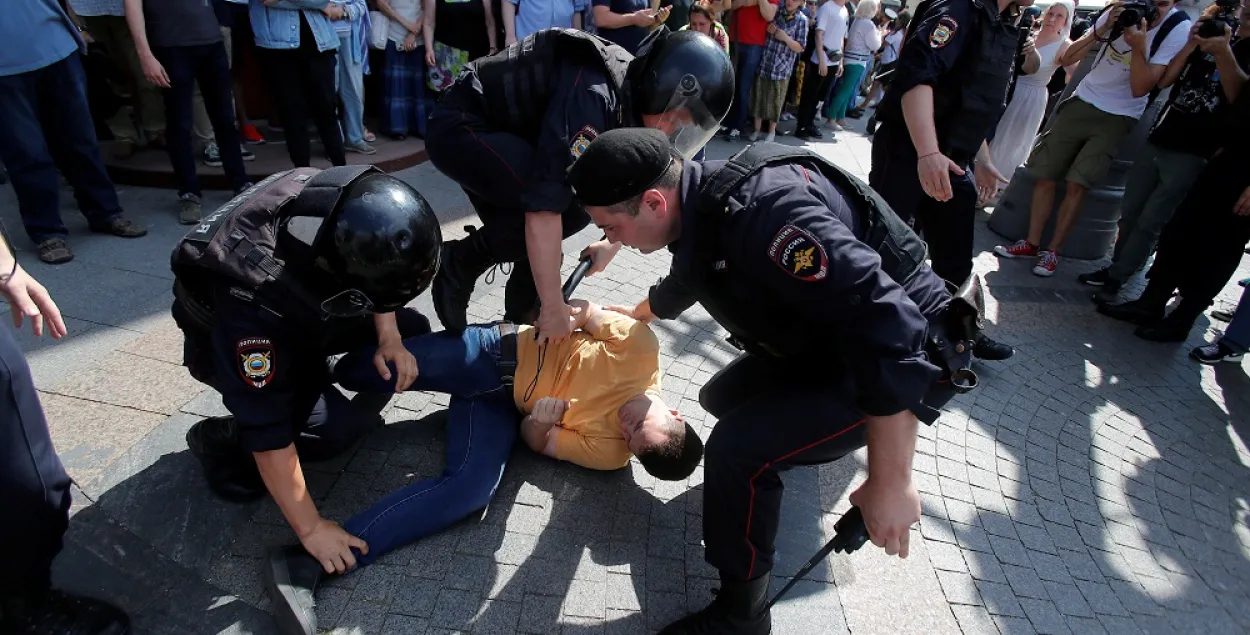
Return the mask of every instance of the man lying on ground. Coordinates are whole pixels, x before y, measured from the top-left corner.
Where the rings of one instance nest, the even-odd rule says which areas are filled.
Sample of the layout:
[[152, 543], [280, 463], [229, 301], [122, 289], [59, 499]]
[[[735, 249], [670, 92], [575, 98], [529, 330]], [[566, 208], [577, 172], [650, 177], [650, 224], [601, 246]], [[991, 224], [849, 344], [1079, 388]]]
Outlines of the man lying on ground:
[[583, 301], [571, 302], [578, 314], [573, 335], [560, 343], [538, 345], [533, 327], [506, 323], [468, 327], [462, 334], [441, 332], [401, 340], [407, 355], [378, 346], [348, 354], [335, 365], [335, 381], [348, 390], [379, 393], [418, 390], [449, 393], [446, 466], [441, 476], [417, 482], [390, 494], [344, 524], [346, 532], [364, 543], [350, 559], [318, 562], [298, 544], [272, 550], [268, 559], [267, 584], [276, 619], [284, 634], [313, 635], [316, 631], [313, 595], [324, 575], [343, 572], [445, 528], [487, 505], [495, 494], [518, 431], [532, 450], [591, 469], [612, 470], [626, 466], [632, 454], [656, 478], [679, 481], [689, 476], [702, 458], [702, 443], [695, 431], [660, 399], [659, 340], [645, 323]]

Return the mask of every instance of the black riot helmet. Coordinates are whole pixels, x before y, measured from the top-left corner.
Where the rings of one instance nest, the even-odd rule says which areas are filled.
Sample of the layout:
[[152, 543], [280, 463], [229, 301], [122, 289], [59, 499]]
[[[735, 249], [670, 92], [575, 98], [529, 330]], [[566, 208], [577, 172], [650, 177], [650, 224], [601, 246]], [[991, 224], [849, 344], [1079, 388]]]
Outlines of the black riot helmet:
[[302, 262], [313, 277], [305, 287], [319, 305], [323, 317], [347, 317], [371, 313], [384, 313], [400, 309], [428, 288], [438, 270], [442, 237], [437, 217], [424, 197], [413, 187], [370, 166], [342, 166], [328, 169], [314, 176], [296, 198], [290, 202], [278, 238], [279, 253], [285, 258]]
[[644, 125], [643, 115], [665, 115], [660, 121], [651, 125], [667, 133], [679, 153], [690, 160], [715, 134], [733, 102], [735, 81], [733, 66], [727, 54], [712, 38], [692, 30], [672, 32], [662, 25], [648, 35], [639, 46], [635, 59], [630, 62], [626, 77], [629, 103], [636, 125]]

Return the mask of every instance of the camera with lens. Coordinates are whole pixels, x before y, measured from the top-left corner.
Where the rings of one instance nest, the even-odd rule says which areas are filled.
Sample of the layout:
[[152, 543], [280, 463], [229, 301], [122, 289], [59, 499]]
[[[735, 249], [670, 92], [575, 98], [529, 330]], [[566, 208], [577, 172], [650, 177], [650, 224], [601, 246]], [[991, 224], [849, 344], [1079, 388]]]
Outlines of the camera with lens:
[[1153, 2], [1138, 0], [1133, 0], [1123, 3], [1121, 12], [1115, 25], [1117, 31], [1130, 27], [1138, 27], [1143, 19], [1150, 25], [1158, 16], [1158, 9]]
[[1026, 33], [1034, 30], [1040, 26], [1040, 18], [1042, 14], [1041, 9], [1034, 6], [1030, 6], [1023, 11], [1020, 18], [1018, 26], [1021, 33]]
[[1224, 35], [1226, 25], [1228, 33], [1235, 33], [1239, 27], [1239, 12], [1240, 4], [1239, 0], [1215, 0], [1214, 5], [1218, 8], [1212, 16], [1202, 19], [1199, 23], [1197, 35], [1202, 38], [1218, 37]]

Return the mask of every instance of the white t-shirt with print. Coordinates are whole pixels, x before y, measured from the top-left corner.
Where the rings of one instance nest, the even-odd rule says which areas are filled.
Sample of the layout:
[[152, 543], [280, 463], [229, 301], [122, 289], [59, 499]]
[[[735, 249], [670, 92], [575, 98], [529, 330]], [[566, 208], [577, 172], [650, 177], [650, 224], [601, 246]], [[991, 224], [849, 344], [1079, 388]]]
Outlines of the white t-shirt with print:
[[[840, 5], [832, 0], [828, 0], [817, 9], [816, 18], [816, 29], [824, 32], [823, 37], [824, 48], [828, 51], [841, 52], [843, 48], [843, 43], [846, 37], [849, 18], [849, 13], [845, 5]], [[811, 63], [819, 64], [823, 53], [818, 47], [811, 56]]]
[[[1077, 97], [1108, 113], [1136, 118], [1141, 116], [1148, 104], [1148, 95], [1133, 98], [1130, 81], [1130, 64], [1134, 56], [1131, 49], [1122, 36], [1111, 43], [1100, 56], [1096, 64], [1082, 80], [1075, 93]], [[1160, 44], [1154, 56], [1149, 60], [1152, 65], [1166, 65], [1184, 48], [1189, 36], [1190, 24], [1183, 22], [1176, 25]], [[1146, 35], [1147, 53], [1158, 30], [1167, 19], [1166, 15], [1155, 28], [1149, 30]], [[1109, 17], [1110, 11], [1101, 16], [1096, 26], [1101, 27]], [[1173, 7], [1172, 12], [1179, 11]]]

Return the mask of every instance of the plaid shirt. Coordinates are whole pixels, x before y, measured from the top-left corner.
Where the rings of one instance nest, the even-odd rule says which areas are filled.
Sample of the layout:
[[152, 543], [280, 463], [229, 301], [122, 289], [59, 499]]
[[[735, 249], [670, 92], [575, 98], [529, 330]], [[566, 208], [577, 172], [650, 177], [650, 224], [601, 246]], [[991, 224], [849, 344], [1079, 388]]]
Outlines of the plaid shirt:
[[[771, 80], [784, 80], [789, 78], [799, 54], [788, 47], [781, 41], [769, 34], [759, 66], [758, 76]], [[796, 11], [794, 15], [788, 18], [785, 14], [785, 6], [780, 6], [773, 23], [778, 29], [783, 31], [798, 43], [801, 49], [805, 48], [808, 33], [809, 18], [800, 11]]]

